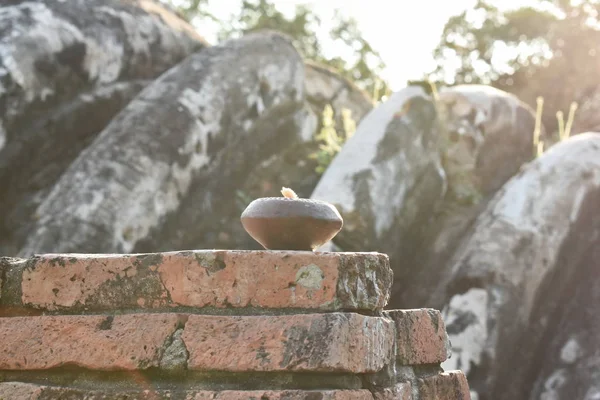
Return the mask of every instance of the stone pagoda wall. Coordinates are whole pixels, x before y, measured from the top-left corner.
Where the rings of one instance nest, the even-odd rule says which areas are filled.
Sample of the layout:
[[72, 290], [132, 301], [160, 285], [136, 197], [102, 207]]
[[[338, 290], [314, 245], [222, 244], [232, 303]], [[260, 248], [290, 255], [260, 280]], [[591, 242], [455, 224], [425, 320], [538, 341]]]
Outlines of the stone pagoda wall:
[[459, 371], [443, 372], [440, 365], [448, 356], [448, 339], [439, 311], [428, 309], [383, 311], [390, 294], [392, 275], [387, 256], [374, 253], [325, 253], [260, 251], [194, 251], [136, 255], [44, 255], [26, 259], [0, 259], [0, 399], [257, 399], [356, 399], [449, 400], [470, 399], [466, 377]]

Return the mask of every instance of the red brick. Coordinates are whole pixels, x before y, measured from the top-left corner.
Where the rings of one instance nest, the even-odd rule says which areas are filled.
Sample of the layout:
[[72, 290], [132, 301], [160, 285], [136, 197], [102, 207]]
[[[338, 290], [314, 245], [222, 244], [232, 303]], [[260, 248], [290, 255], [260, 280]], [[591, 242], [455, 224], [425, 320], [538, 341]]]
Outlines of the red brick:
[[392, 359], [394, 329], [391, 321], [378, 317], [369, 317], [351, 313], [311, 314], [276, 316], [224, 316], [161, 314], [150, 313], [113, 316], [90, 315], [84, 316], [44, 316], [0, 318], [0, 369], [13, 370], [41, 370], [67, 365], [73, 365], [96, 370], [133, 370], [159, 366], [168, 339], [172, 337], [179, 324], [185, 323], [181, 339], [188, 352], [187, 367], [193, 370], [210, 371], [297, 371], [376, 372]]
[[179, 319], [177, 314], [135, 314], [110, 317], [101, 315], [81, 316], [44, 316], [0, 318], [0, 369], [11, 370], [41, 370], [68, 365], [72, 365], [97, 370], [132, 370], [158, 366], [160, 354], [165, 341], [176, 329]]
[[212, 316], [190, 315], [182, 337], [189, 352], [188, 369], [207, 371], [316, 371], [361, 373], [378, 371], [392, 359], [394, 329], [391, 321], [378, 317], [369, 317], [351, 313], [334, 313], [330, 314], [312, 314], [277, 316]]
[[[404, 382], [398, 384], [391, 388], [386, 388], [376, 391], [373, 395], [375, 400], [412, 400], [412, 386], [410, 382]], [[430, 400], [425, 398], [424, 398], [421, 400]]]
[[414, 310], [395, 310], [387, 311], [385, 314], [394, 321], [397, 333], [397, 359], [399, 363], [406, 365], [433, 364], [439, 364], [446, 360], [448, 355], [448, 341], [444, 323], [439, 311], [432, 309], [416, 309]]
[[470, 400], [471, 398], [467, 380], [462, 371], [448, 371], [443, 373], [425, 378], [419, 379], [418, 384], [421, 399], [432, 400]]
[[175, 391], [146, 389], [134, 390], [115, 390], [105, 391], [60, 387], [40, 386], [32, 384], [13, 382], [0, 383], [0, 400], [42, 400], [76, 399], [81, 400], [120, 400], [124, 399], [133, 400], [163, 400], [175, 398], [181, 398], [187, 400], [246, 400], [250, 399], [289, 400], [309, 400], [317, 398], [321, 400], [373, 400], [371, 393], [366, 390], [331, 390], [309, 391], [298, 390], [256, 391]]
[[3, 279], [6, 271], [23, 263], [26, 260], [16, 258], [8, 257], [0, 257], [0, 303], [2, 299], [2, 292], [4, 284]]
[[388, 301], [392, 277], [387, 256], [375, 253], [325, 253], [270, 251], [195, 251], [134, 255], [44, 255], [30, 259], [21, 274], [9, 274], [10, 278], [20, 282], [10, 282], [9, 286], [15, 288], [4, 304], [8, 306], [27, 306], [52, 311], [64, 309], [81, 310], [108, 310], [118, 308], [168, 308], [172, 306], [235, 308], [251, 307], [274, 308], [299, 308], [329, 310], [348, 309], [382, 309]]

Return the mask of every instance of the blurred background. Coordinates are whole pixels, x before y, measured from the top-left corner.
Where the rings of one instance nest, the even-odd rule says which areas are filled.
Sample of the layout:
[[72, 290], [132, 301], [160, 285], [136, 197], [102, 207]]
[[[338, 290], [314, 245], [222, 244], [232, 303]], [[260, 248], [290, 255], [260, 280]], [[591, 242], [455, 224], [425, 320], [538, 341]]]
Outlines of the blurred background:
[[[255, 198], [279, 196], [282, 186], [291, 187], [301, 197], [327, 201], [340, 209], [345, 225], [327, 250], [352, 252], [375, 251], [388, 254], [394, 277], [388, 308], [435, 308], [442, 311], [454, 354], [442, 367], [466, 372], [474, 400], [600, 400], [600, 212], [600, 48], [600, 0], [333, 0], [307, 1], [247, 0], [0, 0], [0, 256], [27, 258], [40, 253], [145, 253], [197, 249], [263, 249], [243, 228], [239, 216]], [[264, 30], [282, 31], [290, 41]], [[132, 292], [146, 293], [143, 281]], [[22, 306], [19, 290], [12, 297]]]
[[[543, 123], [550, 132], [556, 131], [559, 123], [556, 113], [561, 111], [564, 119], [573, 102], [582, 101], [596, 86], [600, 72], [597, 55], [600, 36], [598, 15], [600, 3], [594, 0], [423, 0], [414, 2], [377, 0], [331, 0], [327, 1], [271, 0], [242, 1], [234, 0], [161, 0], [179, 11], [209, 42], [214, 43], [261, 29], [273, 29], [287, 33], [294, 38], [296, 47], [304, 57], [333, 67], [366, 91], [376, 100], [385, 99], [391, 91], [399, 90], [410, 81], [429, 80], [439, 85], [467, 83], [483, 83], [511, 92], [535, 108], [537, 96], [544, 98]], [[561, 81], [561, 85], [547, 85], [549, 79]]]

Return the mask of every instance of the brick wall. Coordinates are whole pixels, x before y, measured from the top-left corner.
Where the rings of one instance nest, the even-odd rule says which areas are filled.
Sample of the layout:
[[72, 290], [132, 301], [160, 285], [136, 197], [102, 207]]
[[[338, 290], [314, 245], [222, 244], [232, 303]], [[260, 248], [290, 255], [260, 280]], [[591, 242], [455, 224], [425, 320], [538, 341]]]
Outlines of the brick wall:
[[389, 297], [392, 275], [386, 255], [372, 253], [326, 253], [251, 251], [197, 251], [139, 255], [44, 255], [25, 260], [0, 258], [0, 399], [220, 399], [279, 399], [334, 400], [355, 399], [450, 400], [469, 399], [468, 385], [461, 371], [443, 372], [439, 365], [447, 358], [447, 336], [439, 312], [430, 309], [382, 311]]

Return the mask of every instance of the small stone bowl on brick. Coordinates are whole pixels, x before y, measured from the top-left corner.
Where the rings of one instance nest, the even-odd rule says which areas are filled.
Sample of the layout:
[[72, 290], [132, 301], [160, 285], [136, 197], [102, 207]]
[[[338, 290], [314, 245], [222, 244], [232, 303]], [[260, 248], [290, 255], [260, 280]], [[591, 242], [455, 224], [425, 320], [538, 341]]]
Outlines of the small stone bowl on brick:
[[270, 197], [255, 200], [242, 212], [241, 221], [246, 231], [267, 250], [313, 251], [329, 241], [340, 231], [343, 225], [343, 220], [337, 209], [332, 205], [326, 202], [317, 200], [279, 197]]

